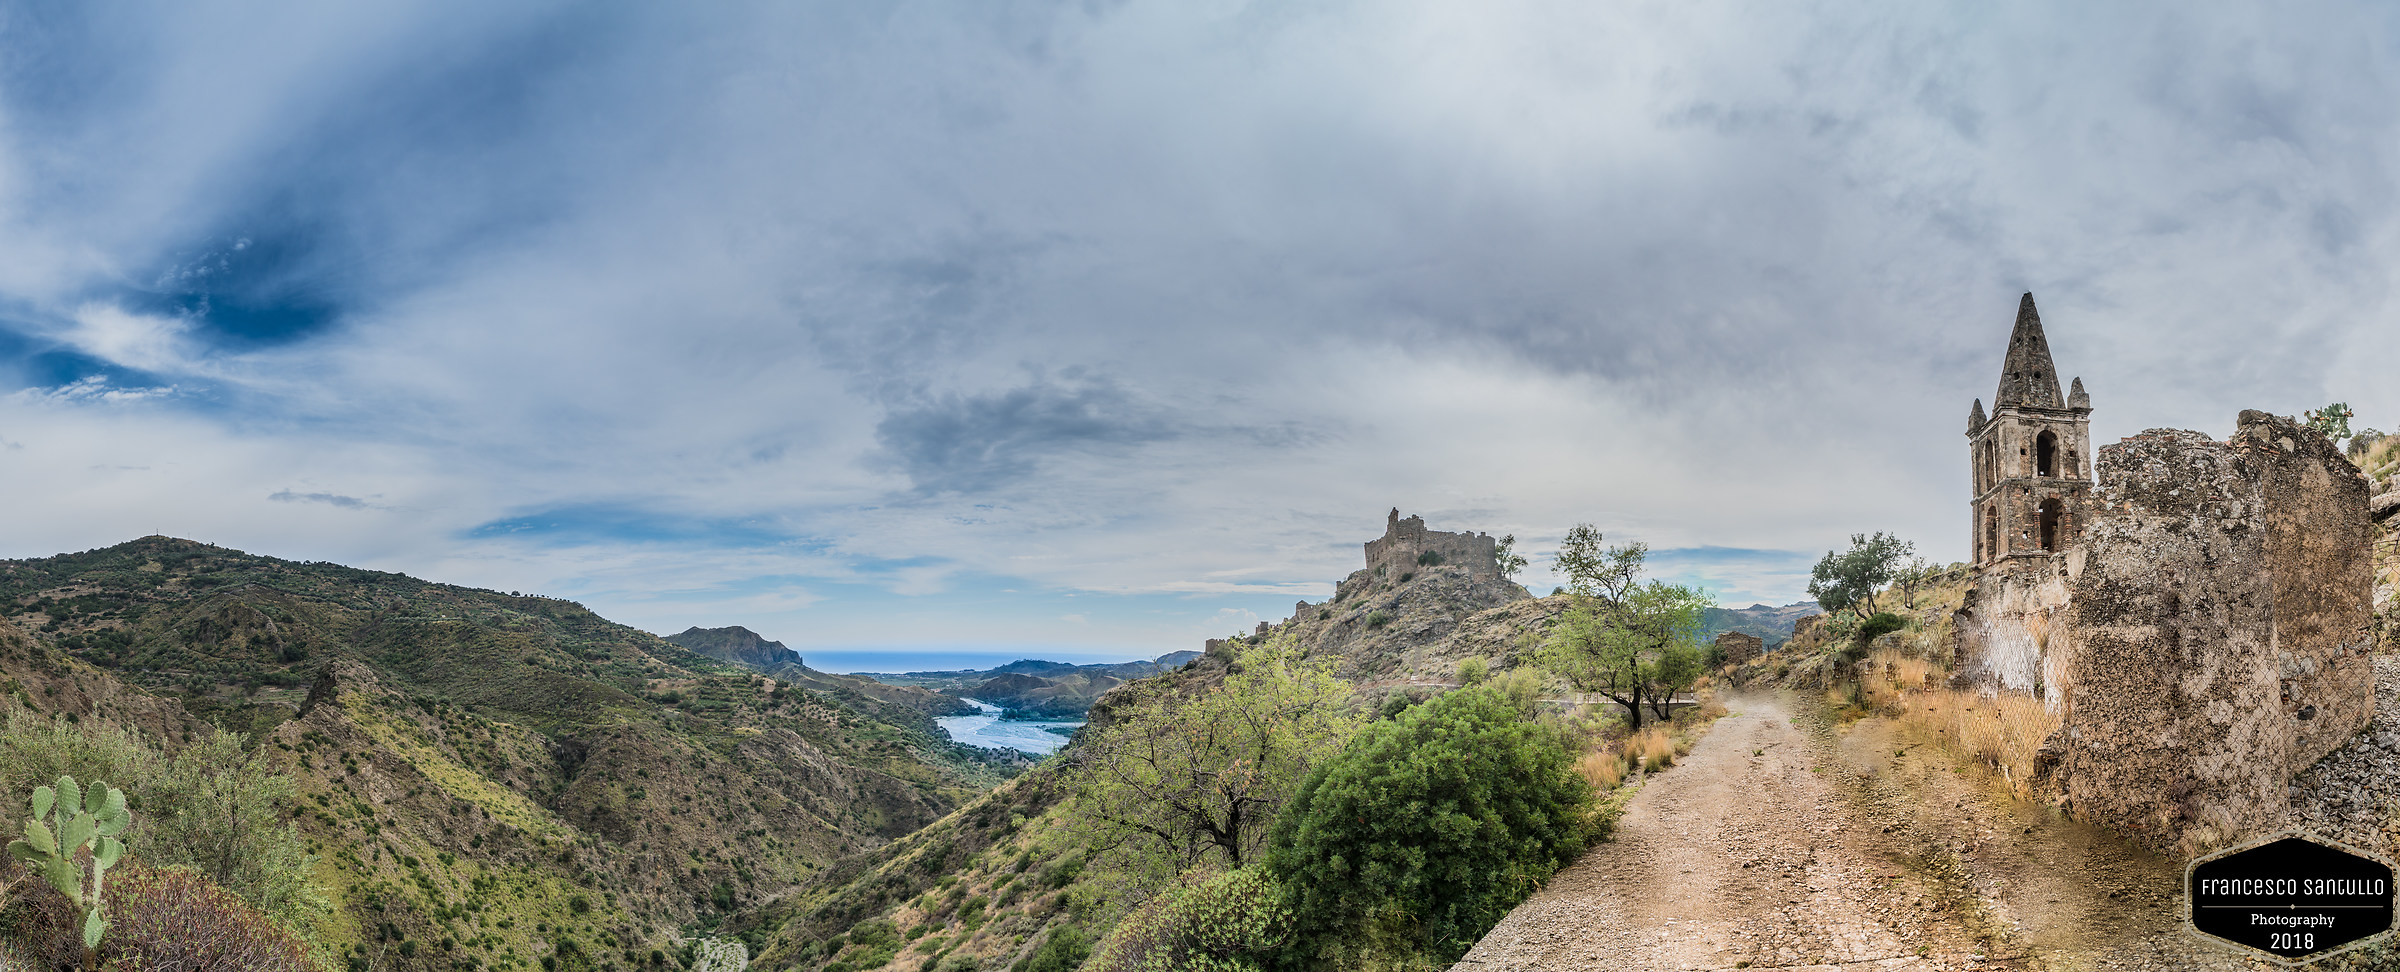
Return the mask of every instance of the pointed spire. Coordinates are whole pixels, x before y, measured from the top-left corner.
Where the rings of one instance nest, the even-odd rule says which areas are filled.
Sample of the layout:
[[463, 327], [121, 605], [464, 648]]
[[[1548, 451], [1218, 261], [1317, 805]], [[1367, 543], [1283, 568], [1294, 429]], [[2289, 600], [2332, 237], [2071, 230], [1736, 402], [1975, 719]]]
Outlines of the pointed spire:
[[2041, 408], [2061, 408], [2063, 403], [2052, 360], [2031, 293], [2027, 292], [2022, 298], [1995, 400], [1995, 410], [2012, 406], [2027, 406]]
[[2090, 400], [2078, 376], [2073, 381], [2067, 401], [2068, 408], [2087, 411], [2091, 409]]
[[1968, 422], [1967, 432], [1971, 435], [1988, 422], [1979, 398], [1973, 402]]

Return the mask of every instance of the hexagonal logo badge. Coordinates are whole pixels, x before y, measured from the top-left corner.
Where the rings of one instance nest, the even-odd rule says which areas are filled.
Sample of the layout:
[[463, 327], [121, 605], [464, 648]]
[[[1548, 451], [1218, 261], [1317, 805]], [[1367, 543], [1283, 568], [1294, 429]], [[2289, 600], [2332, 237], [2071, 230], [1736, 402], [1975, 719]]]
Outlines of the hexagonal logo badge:
[[2290, 964], [2324, 956], [2390, 932], [2394, 921], [2394, 867], [2380, 857], [2297, 832], [2286, 832], [2196, 860], [2186, 869], [2187, 917], [2194, 931], [2223, 943]]

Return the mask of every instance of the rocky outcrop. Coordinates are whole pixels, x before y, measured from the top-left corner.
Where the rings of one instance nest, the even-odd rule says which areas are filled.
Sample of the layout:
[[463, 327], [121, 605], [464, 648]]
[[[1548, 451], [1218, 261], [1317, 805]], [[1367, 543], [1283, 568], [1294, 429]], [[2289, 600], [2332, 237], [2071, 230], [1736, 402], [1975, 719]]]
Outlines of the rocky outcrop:
[[[1253, 638], [1284, 637], [1303, 648], [1311, 658], [1334, 658], [1341, 677], [1361, 681], [1412, 675], [1450, 675], [1466, 657], [1482, 656], [1505, 667], [1518, 661], [1523, 634], [1546, 629], [1551, 618], [1564, 611], [1564, 598], [1535, 599], [1520, 586], [1494, 573], [1446, 564], [1379, 576], [1372, 568], [1356, 571], [1338, 585], [1334, 598], [1320, 604], [1299, 602], [1291, 619], [1265, 627]], [[1506, 610], [1521, 604], [1530, 606], [1521, 611]]]

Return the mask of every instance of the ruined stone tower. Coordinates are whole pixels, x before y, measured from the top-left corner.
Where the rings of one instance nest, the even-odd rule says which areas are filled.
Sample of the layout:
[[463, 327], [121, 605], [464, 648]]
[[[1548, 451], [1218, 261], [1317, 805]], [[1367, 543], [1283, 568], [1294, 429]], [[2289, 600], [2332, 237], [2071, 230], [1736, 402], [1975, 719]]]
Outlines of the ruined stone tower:
[[2088, 420], [2092, 406], [2078, 377], [2064, 397], [2031, 293], [2022, 296], [1991, 414], [1987, 419], [1980, 399], [1973, 404], [1968, 423], [1973, 499], [1971, 520], [1973, 563], [1982, 569], [2002, 565], [2011, 558], [2048, 556], [2063, 551], [2082, 533], [2088, 514], [2091, 483]]

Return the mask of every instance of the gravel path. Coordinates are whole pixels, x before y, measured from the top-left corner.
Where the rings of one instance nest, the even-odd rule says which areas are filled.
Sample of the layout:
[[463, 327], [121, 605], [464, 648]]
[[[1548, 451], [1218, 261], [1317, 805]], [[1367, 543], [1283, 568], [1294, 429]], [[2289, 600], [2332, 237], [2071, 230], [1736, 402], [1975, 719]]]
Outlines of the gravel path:
[[2181, 867], [2126, 842], [2016, 799], [1983, 773], [1961, 772], [1952, 758], [1903, 737], [1881, 719], [1831, 729], [1805, 701], [1761, 695], [1732, 700], [1737, 713], [1718, 722], [1680, 766], [1652, 780], [1631, 800], [1614, 841], [1599, 845], [1504, 919], [1456, 967], [1462, 970], [1690, 970], [1752, 968], [1835, 970], [2030, 969], [2234, 970], [2254, 966], [2185, 936], [2176, 913]]

